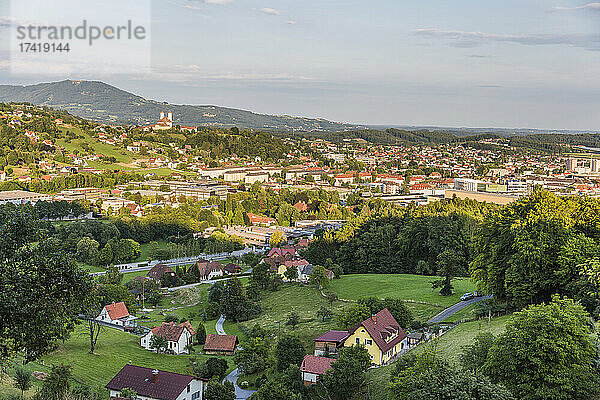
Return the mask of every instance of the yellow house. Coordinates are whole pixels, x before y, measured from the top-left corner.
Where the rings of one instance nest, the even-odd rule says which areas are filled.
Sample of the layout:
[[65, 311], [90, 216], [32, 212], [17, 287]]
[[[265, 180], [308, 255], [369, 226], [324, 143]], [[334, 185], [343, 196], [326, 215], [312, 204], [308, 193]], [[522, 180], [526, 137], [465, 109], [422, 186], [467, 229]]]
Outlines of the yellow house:
[[345, 347], [350, 347], [356, 345], [361, 345], [365, 347], [369, 353], [373, 364], [380, 365], [384, 364], [394, 357], [403, 349], [408, 346], [407, 335], [399, 325], [395, 319], [387, 309], [384, 309], [349, 330], [349, 335], [344, 344]]

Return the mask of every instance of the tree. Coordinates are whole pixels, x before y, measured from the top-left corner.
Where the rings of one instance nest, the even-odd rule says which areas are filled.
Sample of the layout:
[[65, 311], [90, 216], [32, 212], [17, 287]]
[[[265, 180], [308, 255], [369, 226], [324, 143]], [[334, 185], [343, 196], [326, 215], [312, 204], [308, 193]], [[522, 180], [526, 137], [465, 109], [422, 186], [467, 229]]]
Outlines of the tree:
[[288, 334], [283, 336], [279, 339], [275, 349], [276, 367], [279, 371], [283, 371], [291, 365], [295, 365], [299, 366], [303, 359], [306, 351], [299, 337], [295, 335]]
[[295, 329], [296, 325], [300, 322], [300, 318], [298, 314], [296, 312], [292, 311], [287, 315], [287, 320], [285, 324], [292, 327], [292, 329]]
[[295, 394], [289, 389], [281, 383], [272, 380], [268, 380], [262, 384], [258, 390], [252, 397], [253, 400], [300, 400], [302, 399], [301, 395]]
[[43, 231], [36, 229], [37, 222], [23, 212], [14, 210], [6, 215], [0, 215], [0, 281], [3, 288], [0, 292], [0, 356], [19, 351], [24, 355], [26, 362], [34, 360], [51, 350], [56, 340], [66, 340], [74, 329], [85, 300], [92, 289], [91, 281], [87, 273], [75, 265], [71, 256], [65, 252], [57, 242], [43, 237]]
[[333, 311], [332, 311], [324, 306], [323, 306], [317, 311], [316, 315], [322, 319], [322, 322], [326, 322], [325, 321], [333, 316]]
[[62, 364], [60, 365], [53, 365], [50, 373], [45, 380], [41, 389], [36, 396], [36, 398], [39, 394], [39, 398], [45, 400], [63, 400], [70, 389], [70, 382], [72, 378], [71, 366]]
[[504, 384], [519, 399], [530, 400], [553, 399], [557, 400], [578, 399], [595, 399], [599, 392], [599, 380], [596, 370], [598, 359], [596, 344], [591, 335], [589, 315], [581, 305], [575, 304], [573, 300], [554, 296], [551, 303], [531, 306], [514, 314], [507, 324], [504, 332], [495, 341], [489, 352], [488, 357], [483, 367], [484, 372], [495, 382]]
[[303, 396], [306, 394], [306, 388], [304, 384], [301, 371], [299, 365], [295, 364], [290, 364], [286, 370], [282, 374], [279, 380], [283, 386], [289, 389], [292, 393]]
[[98, 256], [99, 243], [95, 240], [88, 237], [82, 237], [77, 243], [77, 248], [76, 257], [79, 261], [94, 265]]
[[366, 373], [371, 364], [371, 360], [368, 351], [362, 346], [343, 347], [340, 352], [336, 361], [332, 362], [331, 367], [322, 378], [320, 383], [322, 388], [330, 400], [347, 400], [363, 393], [367, 386]]
[[363, 304], [355, 304], [340, 312], [337, 316], [339, 323], [342, 328], [346, 330], [370, 317], [372, 315], [371, 311], [368, 307]]
[[269, 343], [266, 338], [256, 337], [252, 337], [243, 343], [240, 350], [238, 350], [234, 356], [234, 361], [241, 371], [246, 374], [251, 374], [265, 370], [267, 366], [270, 347]]
[[296, 266], [289, 266], [284, 273], [284, 276], [288, 281], [293, 282], [298, 280], [298, 270]]
[[440, 288], [440, 295], [445, 296], [450, 296], [453, 292], [453, 287], [451, 283], [452, 279], [459, 275], [462, 268], [465, 262], [455, 250], [451, 249], [446, 249], [438, 255], [437, 265], [438, 267], [438, 274], [443, 278], [433, 281], [432, 284], [433, 288]]
[[600, 226], [597, 222], [597, 216], [600, 211], [600, 200], [582, 197], [567, 197], [557, 196], [547, 191], [536, 189], [532, 194], [512, 203], [493, 213], [488, 214], [481, 225], [474, 248], [474, 258], [470, 265], [471, 276], [481, 290], [493, 294], [498, 301], [507, 302], [511, 308], [520, 309], [530, 304], [550, 301], [552, 296], [556, 293], [578, 298], [589, 297], [586, 293], [580, 294], [578, 289], [587, 282], [586, 277], [581, 275], [581, 265], [598, 254], [598, 241]]
[[316, 286], [320, 289], [328, 287], [330, 283], [329, 279], [326, 274], [324, 266], [316, 265], [313, 269], [309, 277], [310, 283]]
[[210, 357], [206, 362], [206, 367], [208, 374], [207, 378], [211, 378], [216, 377], [220, 380], [224, 378], [228, 367], [227, 360], [214, 357]]
[[489, 332], [483, 332], [478, 334], [470, 345], [464, 347], [460, 357], [461, 363], [464, 369], [476, 372], [480, 372], [483, 368], [488, 356], [489, 351], [494, 343], [495, 339], [494, 335]]
[[233, 383], [226, 381], [223, 384], [218, 381], [212, 380], [208, 382], [204, 395], [204, 400], [235, 400], [236, 398], [235, 389]]
[[196, 340], [197, 344], [202, 345], [204, 345], [207, 336], [205, 327], [203, 323], [199, 323], [198, 327], [196, 331]]
[[269, 242], [272, 247], [278, 247], [286, 243], [287, 239], [284, 233], [280, 231], [276, 230], [276, 231], [272, 233], [270, 237]]
[[161, 336], [153, 335], [151, 339], [150, 340], [150, 348], [155, 350], [157, 354], [162, 352], [162, 351], [167, 349], [168, 345], [168, 341], [166, 337], [165, 336]]
[[247, 301], [241, 281], [234, 277], [226, 282], [224, 286], [220, 301], [220, 308], [221, 312], [227, 319], [235, 321], [239, 320], [244, 311], [243, 309], [246, 305]]
[[436, 400], [440, 399], [457, 400], [514, 400], [511, 394], [502, 385], [494, 385], [485, 377], [466, 370], [454, 370], [445, 361], [438, 359], [435, 349], [429, 348], [422, 352], [407, 358], [397, 365], [396, 370], [392, 376], [390, 399], [399, 400]]
[[31, 373], [22, 367], [17, 367], [15, 370], [14, 381], [14, 385], [17, 389], [21, 390], [21, 397], [24, 398], [24, 392], [30, 389], [32, 385], [32, 378]]
[[105, 267], [112, 263], [113, 262], [114, 254], [112, 246], [110, 243], [107, 243], [102, 249], [99, 253], [98, 258], [98, 264], [101, 266]]

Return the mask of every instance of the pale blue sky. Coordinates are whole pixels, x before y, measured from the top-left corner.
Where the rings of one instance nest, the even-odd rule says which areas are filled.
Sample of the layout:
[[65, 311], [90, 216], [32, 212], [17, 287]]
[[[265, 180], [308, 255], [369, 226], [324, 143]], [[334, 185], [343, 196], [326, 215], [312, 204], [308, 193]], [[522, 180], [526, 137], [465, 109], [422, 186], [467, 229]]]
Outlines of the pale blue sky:
[[152, 0], [152, 57], [154, 72], [149, 75], [82, 76], [75, 73], [64, 76], [12, 76], [0, 69], [0, 83], [26, 83], [63, 79], [98, 79], [149, 98], [177, 103], [212, 104], [246, 109], [263, 113], [299, 115], [358, 123], [486, 127], [512, 127], [600, 129], [600, 3], [575, 0], [347, 0]]

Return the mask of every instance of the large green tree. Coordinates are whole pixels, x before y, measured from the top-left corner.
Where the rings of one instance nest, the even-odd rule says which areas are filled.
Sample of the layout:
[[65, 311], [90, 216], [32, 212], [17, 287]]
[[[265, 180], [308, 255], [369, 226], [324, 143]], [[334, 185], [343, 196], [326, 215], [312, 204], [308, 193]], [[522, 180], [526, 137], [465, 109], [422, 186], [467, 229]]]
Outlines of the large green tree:
[[576, 304], [570, 299], [555, 296], [550, 304], [533, 305], [520, 312], [515, 313], [506, 326], [505, 332], [500, 335], [490, 349], [483, 370], [495, 382], [502, 383], [514, 393], [515, 397], [525, 400], [543, 400], [547, 399], [562, 400], [576, 399], [581, 400], [596, 399], [599, 393], [598, 354], [597, 342], [592, 334], [589, 315], [581, 305]]
[[61, 250], [59, 243], [47, 238], [39, 227], [38, 223], [25, 213], [16, 211], [8, 215], [0, 216], [0, 296], [0, 354], [9, 354], [15, 351], [21, 351], [27, 361], [35, 360], [51, 350], [57, 340], [65, 340], [74, 329], [85, 301], [92, 289], [92, 285], [87, 273], [76, 266], [71, 257]]
[[535, 190], [532, 194], [489, 214], [485, 219], [479, 231], [475, 248], [475, 256], [470, 266], [471, 275], [481, 289], [493, 294], [499, 301], [507, 301], [511, 307], [521, 308], [533, 303], [548, 302], [553, 294], [558, 293], [588, 301], [589, 282], [581, 274], [581, 264], [598, 255], [599, 247], [597, 242], [600, 237], [600, 222], [598, 216], [600, 209], [600, 201], [587, 198], [559, 197], [545, 190]]
[[279, 371], [283, 371], [291, 365], [295, 365], [299, 366], [306, 353], [306, 351], [299, 337], [292, 334], [288, 334], [283, 336], [279, 339], [275, 349], [276, 367]]
[[366, 372], [371, 364], [369, 353], [363, 346], [344, 347], [340, 352], [337, 360], [331, 364], [331, 368], [321, 379], [321, 389], [330, 400], [345, 400], [353, 398], [364, 393], [368, 385], [366, 376]]

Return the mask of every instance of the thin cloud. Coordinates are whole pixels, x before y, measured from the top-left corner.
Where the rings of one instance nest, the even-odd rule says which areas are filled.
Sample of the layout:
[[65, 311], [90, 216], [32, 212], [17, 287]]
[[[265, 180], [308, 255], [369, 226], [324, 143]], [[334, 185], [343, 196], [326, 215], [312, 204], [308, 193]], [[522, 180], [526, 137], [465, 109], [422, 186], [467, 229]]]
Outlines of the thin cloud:
[[498, 42], [512, 43], [531, 46], [540, 45], [565, 45], [575, 47], [583, 48], [594, 51], [600, 51], [600, 34], [527, 34], [521, 35], [499, 34], [480, 32], [472, 32], [456, 30], [426, 29], [413, 29], [412, 34], [424, 37], [445, 39], [451, 41], [451, 44], [457, 47], [467, 48], [476, 47], [487, 43]]
[[264, 8], [259, 9], [259, 11], [265, 14], [270, 15], [280, 15], [280, 13], [278, 10], [271, 8], [266, 7]]
[[195, 11], [202, 11], [203, 9], [201, 7], [189, 5], [183, 5], [182, 7], [186, 9], [192, 10]]
[[204, 0], [205, 3], [210, 4], [215, 4], [222, 5], [229, 4], [233, 2], [233, 0]]
[[585, 10], [593, 10], [600, 11], [600, 2], [596, 2], [592, 3], [589, 3], [581, 6], [571, 7], [565, 7], [557, 6], [552, 8], [552, 10], [559, 11], [564, 11]]
[[292, 25], [296, 25], [297, 23], [297, 22], [293, 20], [290, 20], [286, 21], [286, 24]]

